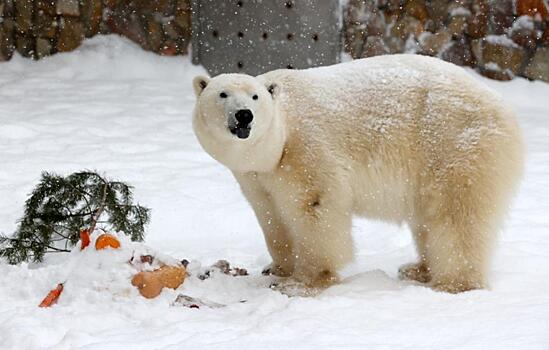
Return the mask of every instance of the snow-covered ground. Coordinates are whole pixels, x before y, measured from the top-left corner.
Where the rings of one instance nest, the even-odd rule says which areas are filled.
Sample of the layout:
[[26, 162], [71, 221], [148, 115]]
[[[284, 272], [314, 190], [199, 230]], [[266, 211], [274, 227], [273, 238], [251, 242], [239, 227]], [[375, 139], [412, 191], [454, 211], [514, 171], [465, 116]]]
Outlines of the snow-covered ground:
[[[397, 280], [397, 267], [416, 258], [408, 229], [362, 220], [355, 221], [354, 234], [358, 254], [355, 262], [344, 271], [344, 281], [314, 298], [288, 297], [268, 288], [269, 279], [260, 275], [261, 268], [270, 262], [259, 227], [230, 173], [201, 150], [191, 130], [191, 115], [194, 99], [190, 79], [203, 70], [190, 64], [187, 58], [156, 57], [117, 37], [99, 37], [88, 41], [78, 51], [35, 62], [17, 57], [7, 63], [0, 63], [0, 232], [12, 233], [26, 197], [45, 169], [65, 174], [82, 169], [96, 169], [134, 185], [137, 200], [153, 209], [146, 242], [152, 248], [179, 259], [186, 258], [207, 265], [223, 258], [252, 272], [247, 278], [217, 275], [205, 281], [190, 277], [177, 291], [166, 290], [155, 300], [146, 300], [130, 288], [129, 294], [118, 291], [128, 271], [106, 271], [104, 275], [90, 273], [90, 266], [73, 269], [69, 255], [51, 257], [41, 265], [10, 266], [0, 261], [0, 349], [336, 349], [549, 349], [549, 84], [518, 79], [504, 83], [484, 80], [516, 106], [529, 150], [525, 179], [498, 248], [492, 268], [491, 289], [454, 295], [438, 293], [425, 287]], [[228, 305], [218, 309], [192, 309], [170, 306], [178, 292]], [[69, 274], [73, 276], [56, 306], [45, 310], [36, 306], [46, 293]]]

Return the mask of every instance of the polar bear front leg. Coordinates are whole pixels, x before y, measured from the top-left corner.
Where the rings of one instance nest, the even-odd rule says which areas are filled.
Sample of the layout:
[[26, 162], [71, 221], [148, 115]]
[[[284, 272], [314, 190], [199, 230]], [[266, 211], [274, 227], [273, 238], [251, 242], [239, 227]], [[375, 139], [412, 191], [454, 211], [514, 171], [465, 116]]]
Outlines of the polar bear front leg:
[[344, 192], [331, 195], [322, 195], [321, 191], [309, 190], [300, 198], [287, 201], [288, 205], [284, 219], [289, 229], [290, 236], [293, 242], [294, 264], [293, 278], [307, 287], [323, 289], [337, 282], [338, 278], [337, 271], [353, 259], [353, 245], [351, 233], [351, 206]]
[[241, 186], [242, 191], [255, 212], [256, 217], [262, 229], [268, 250], [273, 260], [274, 261], [263, 269], [262, 273], [266, 275], [273, 275], [281, 277], [288, 277], [292, 275], [294, 267], [294, 257], [292, 251], [292, 243], [289, 239], [287, 229], [281, 219], [277, 209], [274, 204], [272, 198], [257, 182], [253, 175], [241, 175], [236, 177]]

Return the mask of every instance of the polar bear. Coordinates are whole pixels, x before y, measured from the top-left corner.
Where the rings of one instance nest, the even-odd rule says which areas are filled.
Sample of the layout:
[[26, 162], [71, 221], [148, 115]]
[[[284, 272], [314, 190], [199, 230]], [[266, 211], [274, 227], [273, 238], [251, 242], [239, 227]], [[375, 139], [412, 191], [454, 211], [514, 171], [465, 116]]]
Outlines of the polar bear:
[[434, 58], [415, 55], [389, 55], [357, 60], [332, 66], [298, 70], [277, 70], [255, 77], [242, 74], [225, 74], [212, 78], [197, 76], [192, 83], [197, 97], [192, 125], [200, 144], [211, 156], [231, 170], [259, 220], [273, 262], [265, 271], [278, 276], [285, 276], [307, 288], [324, 288], [338, 281], [337, 271], [353, 259], [351, 224], [353, 215], [409, 225], [417, 247], [418, 261], [400, 268], [399, 277], [426, 283], [436, 290], [456, 293], [486, 287], [488, 262], [499, 230], [522, 173], [523, 147], [520, 131], [513, 113], [498, 96], [459, 67]]

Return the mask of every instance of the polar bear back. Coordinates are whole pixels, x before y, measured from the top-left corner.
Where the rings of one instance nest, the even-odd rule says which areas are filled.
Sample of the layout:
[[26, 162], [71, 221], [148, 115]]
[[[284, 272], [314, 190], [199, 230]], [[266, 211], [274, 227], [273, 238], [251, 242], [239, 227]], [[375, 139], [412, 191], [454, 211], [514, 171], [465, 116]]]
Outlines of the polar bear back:
[[261, 78], [281, 84], [280, 108], [294, 130], [301, 130], [295, 136], [304, 139], [304, 144], [317, 149], [327, 144], [354, 147], [362, 146], [371, 152], [376, 145], [389, 149], [403, 147], [405, 152], [417, 146], [417, 151], [414, 155], [432, 163], [438, 158], [444, 158], [451, 162], [453, 156], [467, 161], [471, 159], [463, 153], [478, 152], [483, 143], [494, 147], [499, 141], [507, 142], [508, 138], [518, 138], [518, 130], [512, 109], [504, 103], [498, 95], [459, 67], [435, 58], [424, 56], [403, 54], [382, 56], [357, 60], [338, 65], [300, 70], [278, 70], [264, 74]]
[[[492, 188], [513, 187], [521, 171], [523, 150], [520, 132], [512, 110], [492, 91], [461, 68], [434, 58], [415, 55], [389, 55], [358, 60], [338, 65], [297, 71], [291, 70], [277, 70], [259, 77], [280, 84], [279, 107], [289, 129], [288, 148], [298, 155], [303, 167], [316, 167], [320, 164], [331, 164], [330, 169], [350, 169], [346, 174], [357, 187], [352, 191], [369, 193], [378, 200], [360, 203], [361, 211], [370, 213], [379, 218], [401, 220], [413, 210], [413, 199], [418, 197], [417, 191], [433, 186], [448, 192], [451, 188], [475, 184], [488, 190], [488, 180]], [[394, 208], [394, 217], [385, 209]]]

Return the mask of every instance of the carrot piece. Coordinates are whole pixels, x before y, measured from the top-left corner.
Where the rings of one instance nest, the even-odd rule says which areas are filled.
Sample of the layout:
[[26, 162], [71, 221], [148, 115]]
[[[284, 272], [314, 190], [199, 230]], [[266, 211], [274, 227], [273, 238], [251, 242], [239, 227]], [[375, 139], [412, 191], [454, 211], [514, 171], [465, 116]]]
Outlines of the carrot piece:
[[106, 233], [101, 235], [96, 239], [95, 246], [96, 250], [100, 250], [109, 247], [116, 249], [120, 247], [120, 242], [115, 236]]
[[41, 307], [49, 307], [55, 303], [56, 303], [62, 292], [64, 287], [63, 288], [63, 283], [59, 283], [55, 289], [51, 290], [38, 306]]
[[88, 230], [84, 229], [80, 231], [81, 246], [81, 250], [85, 249], [90, 243], [90, 235]]

